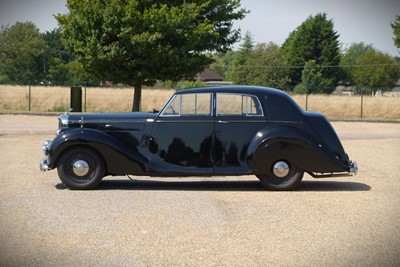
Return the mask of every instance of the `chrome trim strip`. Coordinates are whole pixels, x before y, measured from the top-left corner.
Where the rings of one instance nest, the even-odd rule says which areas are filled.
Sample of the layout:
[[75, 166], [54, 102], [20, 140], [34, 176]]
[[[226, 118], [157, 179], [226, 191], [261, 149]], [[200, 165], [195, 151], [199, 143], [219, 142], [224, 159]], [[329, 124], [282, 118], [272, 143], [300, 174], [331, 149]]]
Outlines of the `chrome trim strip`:
[[[183, 120], [182, 117], [178, 117], [177, 120], [173, 120], [169, 119], [170, 120], [164, 120], [160, 118], [155, 120], [154, 121], [154, 122], [163, 123], [169, 122], [178, 123], [203, 123], [207, 122], [214, 123], [221, 123], [225, 124], [230, 123], [266, 123], [266, 121], [264, 120], [214, 120], [212, 116], [210, 120], [203, 119], [205, 120]], [[167, 117], [168, 116], [164, 116], [163, 118]]]
[[[222, 123], [266, 123], [266, 121], [264, 120], [225, 120], [221, 119], [215, 122]], [[220, 116], [219, 118], [221, 118]]]
[[303, 124], [303, 122], [289, 121], [280, 121], [270, 120], [266, 120], [267, 123], [284, 123], [299, 124]]
[[181, 119], [175, 120], [164, 120], [156, 119], [155, 122], [160, 123], [172, 123], [170, 122], [177, 123], [214, 123], [214, 122], [213, 118], [212, 120], [179, 120]]

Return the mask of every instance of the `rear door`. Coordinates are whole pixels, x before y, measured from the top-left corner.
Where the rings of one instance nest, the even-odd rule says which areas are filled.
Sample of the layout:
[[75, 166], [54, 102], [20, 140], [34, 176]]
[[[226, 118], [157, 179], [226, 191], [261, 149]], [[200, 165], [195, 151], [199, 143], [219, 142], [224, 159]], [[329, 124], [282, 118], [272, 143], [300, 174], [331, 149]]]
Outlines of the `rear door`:
[[266, 122], [262, 108], [257, 97], [251, 95], [231, 93], [216, 93], [216, 105], [214, 145], [213, 152], [214, 165], [216, 173], [225, 174], [243, 174], [250, 173], [247, 163], [246, 155], [249, 144], [258, 131], [266, 127]]

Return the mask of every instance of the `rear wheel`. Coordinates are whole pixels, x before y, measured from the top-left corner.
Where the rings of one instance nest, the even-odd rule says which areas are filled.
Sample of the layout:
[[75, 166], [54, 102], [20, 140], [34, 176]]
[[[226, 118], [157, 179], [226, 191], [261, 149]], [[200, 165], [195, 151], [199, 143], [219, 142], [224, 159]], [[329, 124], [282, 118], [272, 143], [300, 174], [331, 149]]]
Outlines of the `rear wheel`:
[[284, 160], [281, 160], [274, 163], [271, 167], [270, 172], [266, 175], [259, 175], [257, 176], [261, 182], [264, 187], [269, 190], [280, 191], [287, 191], [295, 189], [300, 183], [303, 177], [304, 172], [295, 167], [295, 166]]
[[73, 148], [63, 153], [60, 157], [57, 164], [58, 172], [61, 181], [68, 187], [72, 189], [92, 189], [98, 186], [104, 176], [105, 172], [105, 165], [103, 160], [99, 154], [93, 150], [89, 148]]

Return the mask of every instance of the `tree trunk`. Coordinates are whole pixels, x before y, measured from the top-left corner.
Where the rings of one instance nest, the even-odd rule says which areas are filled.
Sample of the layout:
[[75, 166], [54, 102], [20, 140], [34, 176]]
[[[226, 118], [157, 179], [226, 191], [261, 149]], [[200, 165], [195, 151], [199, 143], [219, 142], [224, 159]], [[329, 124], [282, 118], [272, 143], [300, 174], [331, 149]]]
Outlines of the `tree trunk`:
[[132, 112], [135, 112], [140, 111], [141, 95], [142, 85], [140, 84], [136, 84], [134, 88], [134, 96], [133, 101]]

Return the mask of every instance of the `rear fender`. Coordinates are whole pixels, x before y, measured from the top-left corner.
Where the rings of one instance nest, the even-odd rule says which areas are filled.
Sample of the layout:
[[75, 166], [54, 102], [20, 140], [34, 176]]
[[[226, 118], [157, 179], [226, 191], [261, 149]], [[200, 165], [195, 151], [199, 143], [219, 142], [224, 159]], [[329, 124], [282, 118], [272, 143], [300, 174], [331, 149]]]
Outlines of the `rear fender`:
[[49, 153], [51, 160], [51, 168], [55, 168], [57, 166], [57, 162], [61, 154], [69, 148], [79, 146], [86, 146], [95, 149], [103, 158], [106, 164], [107, 173], [113, 175], [138, 174], [144, 174], [147, 164], [148, 166], [146, 159], [135, 149], [128, 148], [128, 147], [117, 139], [101, 131], [90, 129], [84, 129], [76, 128], [78, 129], [73, 129], [60, 133], [53, 141]]
[[265, 128], [258, 133], [249, 146], [247, 156], [249, 166], [254, 173], [258, 175], [263, 175], [270, 173], [272, 167], [275, 162], [281, 160], [285, 160], [293, 164], [298, 168], [304, 171], [309, 172], [327, 173], [348, 171], [349, 167], [345, 165], [333, 156], [331, 152], [325, 148], [308, 134], [296, 128], [287, 126], [277, 126], [279, 127]]

